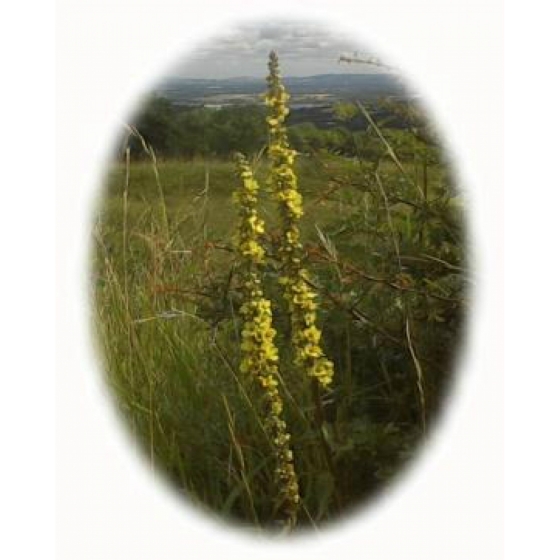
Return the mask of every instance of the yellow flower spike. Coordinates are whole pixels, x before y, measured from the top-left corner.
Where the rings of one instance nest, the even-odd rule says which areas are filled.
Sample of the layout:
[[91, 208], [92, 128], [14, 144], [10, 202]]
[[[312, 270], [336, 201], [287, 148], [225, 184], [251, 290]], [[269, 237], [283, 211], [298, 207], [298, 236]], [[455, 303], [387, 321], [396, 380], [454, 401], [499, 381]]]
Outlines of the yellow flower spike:
[[293, 168], [296, 153], [289, 145], [286, 127], [284, 123], [289, 111], [287, 104], [289, 97], [281, 81], [278, 58], [275, 52], [271, 52], [269, 59], [269, 74], [267, 78], [268, 89], [265, 101], [268, 111], [269, 138], [268, 153], [271, 160], [271, 170], [269, 182], [275, 190], [280, 210], [283, 232], [280, 243], [280, 255], [282, 263], [283, 274], [279, 281], [284, 288], [284, 296], [288, 303], [292, 326], [292, 341], [295, 351], [296, 361], [310, 377], [315, 378], [325, 388], [331, 384], [334, 370], [332, 362], [325, 356], [319, 344], [321, 332], [315, 325], [317, 304], [315, 302], [316, 295], [308, 285], [309, 275], [301, 263], [302, 249], [298, 221], [304, 214], [301, 194], [298, 189], [296, 173]]
[[281, 508], [285, 514], [285, 522], [289, 528], [296, 523], [298, 507], [300, 500], [298, 483], [289, 442], [290, 438], [286, 424], [282, 418], [283, 404], [278, 388], [278, 350], [274, 341], [277, 332], [272, 326], [272, 311], [270, 301], [265, 298], [261, 286], [259, 267], [264, 260], [265, 252], [260, 240], [264, 232], [264, 222], [258, 217], [257, 206], [257, 195], [259, 187], [245, 158], [239, 154], [237, 158], [238, 174], [242, 180], [239, 188], [233, 197], [239, 209], [238, 231], [235, 237], [237, 251], [242, 263], [244, 301], [240, 307], [240, 313], [243, 318], [240, 373], [254, 376], [264, 391], [267, 410], [265, 427], [273, 444], [276, 462], [276, 473]]

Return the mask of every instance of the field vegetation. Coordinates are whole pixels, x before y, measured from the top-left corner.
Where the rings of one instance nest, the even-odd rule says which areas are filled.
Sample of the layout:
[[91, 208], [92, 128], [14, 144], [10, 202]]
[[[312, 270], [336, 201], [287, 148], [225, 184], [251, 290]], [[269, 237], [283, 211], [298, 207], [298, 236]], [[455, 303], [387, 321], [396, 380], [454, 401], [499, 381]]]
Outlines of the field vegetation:
[[[262, 288], [271, 302], [279, 357], [279, 390], [289, 431], [301, 499], [296, 526], [314, 528], [349, 511], [386, 488], [420, 447], [446, 399], [468, 302], [462, 195], [458, 190], [442, 148], [418, 106], [387, 101], [400, 127], [377, 121], [367, 101], [337, 105], [338, 127], [321, 131], [311, 124], [288, 127], [289, 141], [299, 153], [294, 165], [304, 206], [300, 224], [303, 259], [318, 302], [317, 319], [324, 351], [335, 367], [331, 386], [318, 392], [292, 362], [289, 311], [278, 282], [282, 265], [277, 250], [282, 228], [276, 195], [267, 182], [271, 170], [264, 108], [194, 110], [181, 114], [156, 98], [127, 131], [109, 174], [95, 217], [92, 274], [95, 330], [108, 381], [125, 422], [146, 450], [151, 465], [163, 473], [177, 491], [209, 511], [258, 528], [275, 527], [281, 520], [272, 440], [264, 426], [262, 390], [253, 377], [241, 373], [243, 280], [234, 239], [238, 221], [232, 194], [240, 183], [231, 152], [244, 151], [260, 186], [259, 212], [267, 227], [262, 241], [268, 258], [262, 272]], [[361, 131], [345, 126], [355, 118], [364, 122]]]

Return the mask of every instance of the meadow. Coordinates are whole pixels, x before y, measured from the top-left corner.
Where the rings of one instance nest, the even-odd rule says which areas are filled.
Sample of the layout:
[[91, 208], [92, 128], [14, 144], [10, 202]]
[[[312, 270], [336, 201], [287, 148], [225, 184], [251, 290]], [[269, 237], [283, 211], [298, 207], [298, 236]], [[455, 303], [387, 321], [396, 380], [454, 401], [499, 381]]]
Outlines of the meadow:
[[[407, 131], [399, 131], [399, 143], [411, 139], [402, 155], [389, 130], [372, 120], [366, 132], [370, 150], [366, 152], [363, 136], [354, 157], [322, 149], [298, 155], [295, 166], [303, 201], [301, 232], [306, 264], [319, 300], [318, 318], [325, 354], [334, 362], [333, 386], [320, 393], [290, 364], [289, 317], [277, 281], [279, 264], [274, 256], [280, 225], [274, 192], [266, 185], [271, 163], [263, 150], [250, 154], [255, 176], [261, 185], [260, 212], [268, 227], [264, 242], [270, 258], [263, 272], [263, 286], [273, 308], [279, 354], [279, 388], [284, 404], [284, 417], [289, 428], [301, 499], [297, 527], [315, 528], [349, 512], [386, 489], [421, 448], [448, 395], [468, 301], [468, 279], [463, 220], [463, 200], [439, 144], [427, 149]], [[280, 508], [275, 487], [273, 443], [263, 424], [263, 395], [255, 380], [239, 371], [242, 291], [238, 259], [233, 242], [237, 215], [231, 196], [239, 180], [230, 157], [159, 158], [146, 142], [143, 157], [132, 158], [126, 147], [111, 167], [95, 216], [92, 258], [92, 289], [95, 330], [107, 380], [123, 418], [145, 450], [150, 464], [164, 475], [174, 490], [211, 513], [257, 529], [277, 526]]]

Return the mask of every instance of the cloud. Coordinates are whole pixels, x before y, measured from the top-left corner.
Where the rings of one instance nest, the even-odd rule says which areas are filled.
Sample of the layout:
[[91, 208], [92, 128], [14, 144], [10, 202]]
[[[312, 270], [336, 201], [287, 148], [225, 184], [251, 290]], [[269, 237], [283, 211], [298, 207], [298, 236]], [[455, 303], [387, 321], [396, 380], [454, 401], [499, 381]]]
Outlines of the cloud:
[[[306, 22], [288, 22], [244, 25], [229, 29], [223, 34], [208, 41], [188, 56], [182, 59], [172, 70], [171, 74], [177, 76], [208, 77], [231, 77], [241, 71], [246, 75], [262, 76], [266, 71], [266, 57], [271, 50], [276, 50], [279, 55], [285, 75], [305, 75], [329, 72], [357, 72], [356, 67], [348, 68], [337, 64], [338, 59], [344, 52], [363, 51], [357, 45], [335, 31], [326, 27]], [[359, 67], [360, 72], [376, 70]]]

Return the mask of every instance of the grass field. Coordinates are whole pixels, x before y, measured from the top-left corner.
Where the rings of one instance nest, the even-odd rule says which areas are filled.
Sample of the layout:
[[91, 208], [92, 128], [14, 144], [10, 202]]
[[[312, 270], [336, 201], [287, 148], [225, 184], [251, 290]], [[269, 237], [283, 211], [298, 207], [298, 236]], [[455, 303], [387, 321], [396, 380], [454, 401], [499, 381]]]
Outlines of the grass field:
[[[275, 279], [275, 263], [264, 272], [265, 289], [273, 302], [281, 359], [281, 385], [303, 502], [299, 517], [300, 527], [315, 527], [349, 511], [371, 495], [380, 492], [403, 467], [425, 437], [445, 398], [464, 316], [466, 272], [460, 199], [442, 162], [430, 165], [428, 177], [410, 161], [400, 169], [389, 157], [375, 163], [323, 154], [319, 157], [299, 157], [297, 170], [306, 213], [301, 222], [307, 262], [321, 302], [319, 317], [326, 353], [335, 363], [334, 387], [317, 402], [307, 380], [290, 366], [287, 315]], [[262, 397], [253, 380], [239, 374], [240, 296], [232, 238], [236, 221], [231, 196], [236, 180], [232, 162], [217, 160], [118, 163], [111, 167], [95, 220], [92, 278], [96, 331], [107, 377], [125, 422], [142, 443], [152, 464], [170, 480], [177, 491], [210, 511], [256, 527], [275, 526], [276, 511], [271, 444], [262, 425]], [[265, 188], [261, 201], [272, 254], [278, 221], [274, 200]], [[263, 185], [268, 165], [263, 158], [256, 163], [256, 175]]]

